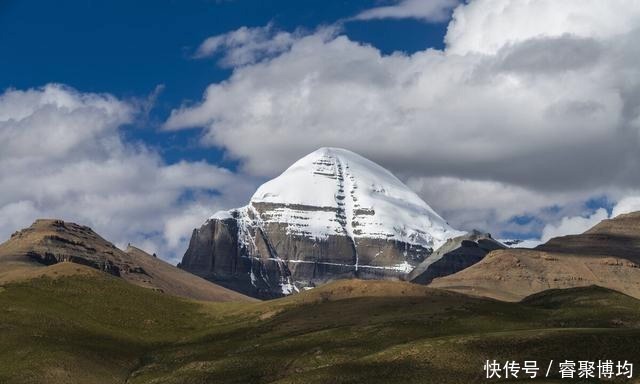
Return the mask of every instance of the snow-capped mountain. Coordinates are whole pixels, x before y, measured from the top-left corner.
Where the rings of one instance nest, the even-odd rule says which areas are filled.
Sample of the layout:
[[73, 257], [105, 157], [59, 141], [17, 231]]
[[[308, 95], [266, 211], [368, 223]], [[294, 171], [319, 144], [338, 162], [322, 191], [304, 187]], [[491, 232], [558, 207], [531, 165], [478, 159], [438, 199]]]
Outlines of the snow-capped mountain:
[[[264, 221], [285, 223], [289, 234], [309, 237], [318, 240], [324, 240], [331, 235], [346, 235], [352, 238], [376, 238], [399, 241], [426, 247], [438, 247], [451, 236], [452, 228], [429, 206], [390, 172], [373, 162], [347, 150], [335, 148], [322, 148], [299, 160], [278, 177], [262, 185], [251, 198], [251, 205], [274, 205], [265, 214]], [[309, 211], [308, 207], [323, 208]]]
[[338, 278], [350, 277], [371, 278], [402, 278], [448, 239], [463, 234], [453, 229], [421, 199], [390, 172], [369, 160], [347, 150], [335, 148], [321, 148], [299, 160], [279, 176], [259, 187], [246, 207], [216, 213], [199, 229], [194, 231], [189, 248], [181, 264], [182, 268], [247, 293], [263, 297], [286, 295], [303, 288]]

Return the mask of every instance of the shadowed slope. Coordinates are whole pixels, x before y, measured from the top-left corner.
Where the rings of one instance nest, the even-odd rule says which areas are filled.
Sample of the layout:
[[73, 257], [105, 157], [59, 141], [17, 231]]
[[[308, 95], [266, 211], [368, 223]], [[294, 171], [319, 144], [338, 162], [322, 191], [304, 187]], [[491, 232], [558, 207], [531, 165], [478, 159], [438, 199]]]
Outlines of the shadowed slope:
[[412, 270], [406, 280], [420, 284], [427, 284], [437, 277], [450, 275], [466, 268], [476, 263], [481, 260], [490, 252], [499, 249], [503, 249], [507, 247], [492, 238], [490, 234], [477, 231], [474, 230], [467, 234], [450, 239], [425, 260]]

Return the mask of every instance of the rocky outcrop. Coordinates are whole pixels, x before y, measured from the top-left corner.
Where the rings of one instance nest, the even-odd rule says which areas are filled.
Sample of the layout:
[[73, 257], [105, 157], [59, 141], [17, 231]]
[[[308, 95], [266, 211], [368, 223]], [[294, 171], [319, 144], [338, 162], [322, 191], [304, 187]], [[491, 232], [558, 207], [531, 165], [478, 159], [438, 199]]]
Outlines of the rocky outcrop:
[[40, 264], [51, 265], [63, 262], [70, 262], [85, 265], [108, 273], [115, 276], [122, 277], [132, 274], [146, 274], [146, 272], [127, 255], [112, 244], [95, 233], [89, 227], [59, 220], [40, 219], [36, 221], [29, 227], [14, 233], [8, 241], [2, 245], [6, 253], [5, 258], [26, 259]]
[[[238, 268], [238, 226], [236, 220], [232, 218], [219, 220], [217, 219], [208, 220], [200, 229], [194, 229], [191, 238], [189, 247], [178, 267], [189, 269], [196, 271], [206, 271], [213, 275], [231, 275], [235, 274]], [[212, 257], [212, 254], [219, 255], [225, 255], [228, 257]]]
[[39, 276], [34, 271], [42, 270], [45, 276], [47, 267], [65, 263], [81, 264], [117, 277], [136, 285], [173, 295], [197, 300], [218, 301], [250, 300], [250, 298], [216, 285], [173, 266], [131, 245], [124, 252], [86, 226], [60, 220], [37, 220], [31, 226], [13, 234], [9, 240], [0, 245], [0, 281], [14, 281], [33, 276]]
[[447, 289], [469, 294], [491, 297], [498, 299], [516, 301], [535, 293], [552, 288], [567, 288], [596, 285], [622, 292], [640, 299], [640, 212], [635, 212], [604, 221], [582, 234], [555, 238], [533, 249], [505, 249], [491, 252], [480, 262], [455, 274], [433, 280], [431, 287]]
[[473, 231], [467, 234], [450, 239], [410, 273], [407, 278], [410, 282], [421, 284], [427, 284], [436, 278], [450, 275], [467, 268], [481, 261], [489, 252], [500, 249], [505, 249], [506, 246], [493, 239], [490, 234], [477, 231]]
[[432, 253], [432, 249], [397, 241], [372, 238], [351, 238], [345, 235], [330, 235], [323, 239], [315, 239], [305, 236], [288, 234], [287, 223], [268, 223], [258, 224], [257, 218], [265, 216], [264, 207], [258, 204], [232, 212], [232, 218], [212, 218], [193, 232], [188, 249], [179, 267], [224, 286], [254, 297], [266, 299], [279, 297], [334, 280], [346, 278], [403, 280], [409, 272]]
[[247, 206], [229, 211], [218, 212], [193, 232], [189, 246], [180, 265], [184, 269], [222, 285], [255, 297], [268, 298], [278, 297], [333, 280], [345, 278], [378, 279], [405, 279], [408, 273], [448, 239], [462, 233], [453, 229], [423, 201], [389, 172], [376, 164], [349, 151], [333, 148], [323, 148], [308, 155], [294, 164], [281, 175], [259, 187]]

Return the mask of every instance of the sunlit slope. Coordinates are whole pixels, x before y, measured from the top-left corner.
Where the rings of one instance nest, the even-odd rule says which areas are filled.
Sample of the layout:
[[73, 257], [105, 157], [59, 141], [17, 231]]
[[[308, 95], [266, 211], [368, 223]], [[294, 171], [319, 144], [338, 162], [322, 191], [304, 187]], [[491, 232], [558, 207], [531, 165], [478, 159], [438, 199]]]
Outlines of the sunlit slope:
[[566, 236], [555, 238], [533, 249], [505, 249], [491, 252], [480, 262], [451, 275], [435, 279], [430, 285], [435, 288], [446, 289], [463, 293], [494, 298], [504, 300], [517, 301], [529, 295], [549, 289], [599, 285], [640, 298], [640, 212], [634, 212], [603, 221], [583, 234]]

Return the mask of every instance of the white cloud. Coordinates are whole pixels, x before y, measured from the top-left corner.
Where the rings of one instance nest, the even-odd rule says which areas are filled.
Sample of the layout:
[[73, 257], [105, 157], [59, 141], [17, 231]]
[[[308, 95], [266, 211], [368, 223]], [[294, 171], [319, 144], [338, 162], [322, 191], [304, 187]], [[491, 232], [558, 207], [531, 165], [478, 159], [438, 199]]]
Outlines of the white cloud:
[[609, 218], [609, 215], [605, 208], [601, 208], [587, 216], [564, 217], [558, 224], [548, 224], [542, 232], [541, 239], [542, 242], [546, 242], [552, 238], [568, 235], [583, 233], [597, 224], [601, 221]]
[[[134, 105], [104, 94], [83, 93], [60, 85], [51, 84], [42, 88], [25, 90], [9, 90], [0, 95], [0, 238], [7, 238], [11, 232], [29, 225], [38, 217], [55, 217], [90, 225], [100, 234], [122, 246], [130, 241], [173, 261], [181, 257], [192, 228], [198, 225], [216, 209], [241, 202], [253, 187], [227, 170], [202, 162], [182, 162], [170, 165], [165, 164], [157, 154], [143, 146], [123, 142], [119, 132], [121, 126], [132, 121], [139, 112]], [[210, 194], [213, 189], [218, 195]]]
[[622, 214], [640, 211], [640, 196], [629, 196], [620, 200], [615, 206], [612, 211], [611, 217], [614, 218]]
[[[456, 8], [448, 30], [445, 51], [430, 49], [409, 55], [398, 53], [384, 55], [373, 46], [359, 44], [342, 35], [318, 33], [296, 35], [287, 50], [236, 67], [229, 80], [208, 86], [201, 103], [174, 110], [165, 125], [166, 129], [204, 127], [203, 144], [225, 148], [229, 156], [241, 160], [244, 172], [262, 176], [273, 176], [303, 155], [321, 146], [341, 146], [358, 152], [399, 174], [405, 180], [411, 179], [429, 203], [457, 218], [449, 220], [468, 226], [485, 224], [493, 228], [512, 229], [506, 214], [532, 214], [552, 223], [564, 216], [580, 215], [579, 207], [590, 197], [606, 195], [613, 199], [621, 198], [620, 191], [639, 189], [640, 138], [640, 49], [640, 2], [626, 0], [598, 1], [574, 1], [473, 0]], [[460, 198], [439, 197], [435, 189], [424, 186], [435, 180], [438, 187], [457, 190]], [[560, 205], [559, 211], [545, 209]]]
[[[408, 185], [428, 202], [438, 212], [457, 228], [476, 229], [488, 231], [497, 235], [501, 232], [526, 233], [538, 233], [544, 228], [545, 222], [558, 220], [567, 215], [572, 215], [582, 210], [582, 205], [575, 203], [587, 200], [599, 191], [587, 191], [577, 194], [573, 192], [541, 192], [511, 184], [494, 181], [462, 179], [451, 177], [422, 177], [408, 179]], [[521, 223], [510, 220], [516, 216], [530, 216], [539, 219]], [[547, 208], [554, 205], [563, 207], [562, 209], [548, 210]]]
[[195, 54], [195, 58], [201, 58], [213, 56], [222, 53], [222, 57], [218, 63], [225, 67], [231, 67], [252, 64], [266, 57], [272, 57], [289, 49], [295, 40], [296, 33], [290, 33], [275, 30], [272, 23], [266, 26], [249, 28], [247, 27], [242, 27], [236, 30], [223, 34], [207, 38], [199, 47]]
[[549, 223], [543, 229], [540, 241], [545, 242], [555, 237], [583, 233], [603, 220], [617, 217], [619, 215], [632, 212], [640, 211], [640, 196], [636, 195], [632, 195], [620, 199], [613, 207], [610, 215], [604, 208], [600, 208], [590, 213], [577, 216], [564, 217], [556, 223]]
[[565, 0], [561, 1], [553, 0], [472, 0], [465, 5], [455, 9], [445, 40], [448, 52], [457, 54], [476, 53], [494, 54], [506, 45], [514, 45], [527, 40], [543, 37], [559, 37], [565, 35], [586, 38], [607, 39], [626, 34], [638, 27], [640, 22], [640, 4], [635, 0]]
[[363, 11], [353, 18], [359, 20], [386, 19], [406, 19], [410, 18], [424, 20], [430, 22], [437, 22], [446, 21], [450, 16], [451, 11], [459, 4], [459, 0], [403, 0], [393, 5], [379, 7]]

